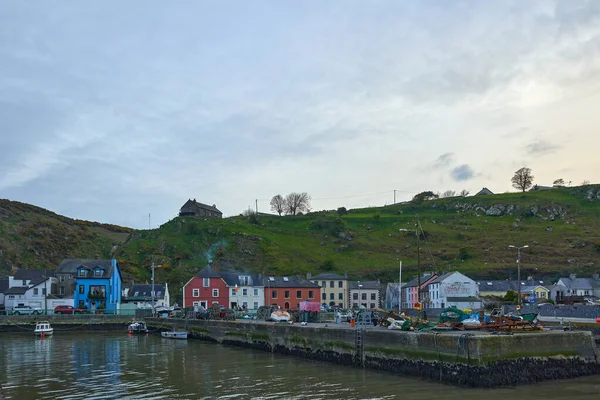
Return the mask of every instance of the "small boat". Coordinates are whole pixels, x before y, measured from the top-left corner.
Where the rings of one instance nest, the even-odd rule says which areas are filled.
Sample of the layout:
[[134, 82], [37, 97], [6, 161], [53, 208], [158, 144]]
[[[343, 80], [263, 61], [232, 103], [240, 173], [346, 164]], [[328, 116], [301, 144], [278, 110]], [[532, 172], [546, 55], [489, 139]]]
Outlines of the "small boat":
[[131, 334], [143, 334], [148, 333], [148, 329], [144, 321], [133, 321], [128, 327], [128, 333]]
[[274, 321], [279, 322], [286, 321], [290, 321], [291, 317], [289, 313], [285, 311], [280, 310], [276, 310], [271, 313], [270, 319]]
[[174, 331], [165, 331], [161, 332], [161, 336], [165, 338], [176, 339], [187, 339], [188, 335], [188, 331], [178, 331], [172, 330]]
[[53, 329], [48, 321], [39, 321], [41, 322], [37, 322], [35, 328], [34, 332], [36, 336], [40, 336], [42, 337], [50, 335], [54, 334], [53, 333]]

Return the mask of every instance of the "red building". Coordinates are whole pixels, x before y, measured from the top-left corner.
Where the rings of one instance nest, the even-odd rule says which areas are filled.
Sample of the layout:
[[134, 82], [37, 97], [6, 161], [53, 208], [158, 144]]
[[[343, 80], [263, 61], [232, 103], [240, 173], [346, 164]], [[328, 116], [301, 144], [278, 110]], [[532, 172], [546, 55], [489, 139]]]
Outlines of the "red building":
[[213, 270], [211, 264], [209, 264], [204, 268], [195, 276], [186, 283], [183, 288], [183, 307], [192, 307], [196, 305], [208, 308], [217, 303], [226, 307], [229, 307], [229, 294], [227, 284], [218, 273]]
[[277, 305], [283, 309], [298, 309], [299, 303], [305, 300], [320, 302], [321, 294], [321, 287], [317, 284], [306, 280], [293, 277], [272, 277], [265, 277], [264, 283], [265, 299], [265, 305]]

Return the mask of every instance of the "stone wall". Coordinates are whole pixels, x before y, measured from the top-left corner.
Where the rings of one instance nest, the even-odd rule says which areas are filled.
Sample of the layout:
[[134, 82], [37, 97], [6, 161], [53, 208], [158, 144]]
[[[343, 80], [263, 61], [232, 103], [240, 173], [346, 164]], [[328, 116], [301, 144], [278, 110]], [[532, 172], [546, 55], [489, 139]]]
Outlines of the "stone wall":
[[[393, 331], [378, 328], [361, 330], [331, 326], [310, 326], [240, 321], [193, 321], [171, 320], [172, 326], [178, 329], [187, 329], [191, 337], [231, 345], [257, 349], [346, 365], [359, 366], [465, 386], [480, 387], [511, 386], [600, 373], [597, 351], [591, 333], [583, 331], [571, 332], [560, 331], [503, 335], [464, 333], [421, 333]], [[164, 324], [164, 320], [147, 320], [150, 326]]]

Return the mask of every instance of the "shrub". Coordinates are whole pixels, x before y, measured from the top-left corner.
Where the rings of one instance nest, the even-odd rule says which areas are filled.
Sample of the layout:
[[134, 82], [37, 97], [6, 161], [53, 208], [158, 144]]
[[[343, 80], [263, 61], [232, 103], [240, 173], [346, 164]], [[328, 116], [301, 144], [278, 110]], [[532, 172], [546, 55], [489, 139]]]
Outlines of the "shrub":
[[310, 225], [310, 229], [317, 231], [320, 231], [328, 233], [332, 235], [336, 235], [340, 232], [343, 232], [345, 228], [344, 221], [340, 217], [323, 215], [321, 214], [311, 221]]
[[466, 248], [460, 248], [459, 251], [459, 259], [464, 261], [470, 258], [471, 258], [471, 256]]

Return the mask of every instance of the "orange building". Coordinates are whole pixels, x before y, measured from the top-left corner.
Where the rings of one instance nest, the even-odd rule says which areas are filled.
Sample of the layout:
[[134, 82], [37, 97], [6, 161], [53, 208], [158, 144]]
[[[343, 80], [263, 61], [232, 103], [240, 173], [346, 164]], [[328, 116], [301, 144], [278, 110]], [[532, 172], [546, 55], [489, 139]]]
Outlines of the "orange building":
[[264, 278], [265, 305], [276, 305], [283, 309], [295, 309], [299, 308], [299, 303], [306, 300], [319, 302], [321, 297], [321, 287], [317, 284], [311, 282], [307, 280], [296, 277], [282, 277], [269, 276]]

